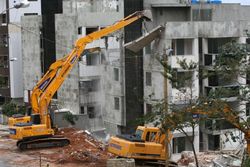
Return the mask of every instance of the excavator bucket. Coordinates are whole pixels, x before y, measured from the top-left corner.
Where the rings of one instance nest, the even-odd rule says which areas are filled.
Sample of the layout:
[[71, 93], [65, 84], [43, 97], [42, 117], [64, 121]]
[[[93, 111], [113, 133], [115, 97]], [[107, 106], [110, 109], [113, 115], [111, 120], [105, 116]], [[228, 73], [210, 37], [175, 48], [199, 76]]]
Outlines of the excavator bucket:
[[148, 21], [153, 21], [152, 13], [151, 10], [143, 10], [142, 13], [143, 11], [144, 18]]

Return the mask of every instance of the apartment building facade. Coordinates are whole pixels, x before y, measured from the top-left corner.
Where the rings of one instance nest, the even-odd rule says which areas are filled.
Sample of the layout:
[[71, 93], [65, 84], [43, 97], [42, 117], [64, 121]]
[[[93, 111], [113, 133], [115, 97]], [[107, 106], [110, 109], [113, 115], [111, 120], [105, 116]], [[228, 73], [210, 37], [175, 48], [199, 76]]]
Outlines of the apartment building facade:
[[[122, 45], [126, 41], [130, 41], [141, 35], [141, 23], [138, 22], [125, 28], [125, 33], [120, 31], [95, 41], [88, 45], [87, 48], [96, 47], [100, 47], [102, 51], [84, 55], [71, 72], [57, 93], [57, 100], [60, 106], [69, 109], [75, 114], [87, 115], [91, 130], [97, 130], [106, 128], [108, 132], [114, 134], [129, 131], [134, 125], [129, 128], [131, 118], [143, 116], [143, 85], [142, 56], [137, 56], [124, 50]], [[79, 0], [74, 1], [70, 0], [64, 0], [62, 3], [62, 12], [50, 17], [54, 19], [54, 24], [49, 27], [54, 29], [54, 40], [55, 59], [59, 59], [69, 53], [73, 47], [75, 42], [78, 38], [112, 24], [130, 14], [143, 8], [143, 3], [141, 0], [137, 1], [127, 0], [129, 1], [115, 0], [100, 0], [96, 1], [88, 0], [83, 1]], [[45, 62], [46, 59], [44, 55], [43, 41], [48, 41], [44, 33], [40, 36], [34, 35], [40, 32], [44, 28], [42, 16], [31, 16], [27, 17], [22, 17], [22, 27], [33, 32], [25, 31], [22, 32], [23, 49], [22, 51], [24, 58], [24, 88], [26, 92], [32, 90], [33, 86], [42, 75], [43, 71], [41, 64], [50, 64]], [[29, 48], [32, 41], [34, 50]], [[31, 67], [34, 70], [30, 71]]]
[[0, 105], [6, 102], [11, 100], [11, 99], [16, 101], [22, 103], [23, 93], [22, 61], [21, 46], [21, 27], [20, 22], [21, 16], [34, 14], [39, 15], [41, 14], [41, 4], [40, 0], [30, 2], [30, 6], [27, 8], [20, 8], [18, 9], [12, 8], [15, 4], [20, 3], [20, 1], [8, 0], [1, 0], [0, 3], [0, 62]]
[[[64, 0], [57, 12], [52, 13], [47, 18], [54, 18], [53, 22], [49, 28], [44, 25], [44, 17], [37, 16], [22, 17], [22, 27], [28, 30], [22, 32], [23, 51], [24, 89], [30, 91], [50, 63], [70, 52], [76, 39], [109, 25], [135, 11], [149, 8], [153, 14], [153, 23], [144, 23], [138, 22], [120, 31], [95, 41], [86, 47], [100, 47], [102, 51], [89, 54], [82, 57], [78, 64], [71, 72], [57, 94], [58, 103], [65, 108], [71, 109], [73, 113], [86, 115], [91, 130], [99, 130], [105, 128], [107, 132], [113, 134], [131, 132], [138, 122], [136, 118], [140, 118], [145, 114], [152, 111], [152, 102], [144, 99], [161, 99], [168, 96], [169, 102], [177, 104], [181, 106], [185, 104], [180, 92], [168, 82], [167, 90], [168, 94], [164, 94], [166, 85], [162, 75], [163, 69], [156, 59], [157, 56], [166, 55], [166, 50], [173, 49], [173, 54], [168, 57], [170, 65], [174, 68], [179, 69], [178, 76], [184, 76], [186, 71], [181, 71], [176, 59], [184, 59], [198, 63], [205, 66], [209, 69], [218, 52], [218, 48], [229, 41], [235, 40], [241, 43], [246, 43], [246, 30], [249, 30], [250, 21], [247, 16], [249, 7], [238, 4], [215, 4], [201, 3], [193, 4], [189, 1], [169, 0], [140, 1], [126, 0], [99, 0], [95, 1], [89, 0]], [[225, 132], [232, 132], [238, 135], [240, 132], [228, 126], [211, 129], [211, 122], [206, 125], [200, 125], [195, 130], [195, 145], [197, 151], [223, 149], [225, 150], [235, 148], [239, 143], [225, 143]], [[194, 97], [204, 95], [222, 85], [228, 88], [237, 90], [238, 85], [234, 82], [225, 82], [216, 77], [199, 80], [199, 78], [194, 77], [192, 91]], [[155, 39], [141, 51], [134, 53], [124, 47], [125, 44], [147, 34], [160, 25], [164, 28]], [[175, 131], [172, 143], [172, 152], [177, 153], [192, 149], [183, 135]], [[243, 108], [236, 99], [237, 92], [228, 98], [234, 107]], [[54, 41], [53, 45], [48, 46], [55, 54], [53, 58], [48, 60], [52, 55], [48, 48], [46, 55], [44, 42]], [[53, 35], [49, 35], [45, 38], [35, 34], [46, 33], [46, 27], [48, 32], [54, 28]], [[241, 82], [248, 82], [242, 78]], [[186, 129], [189, 134], [191, 129]], [[198, 74], [195, 70], [194, 76]], [[32, 42], [32, 49], [29, 47]]]
[[[203, 66], [212, 72], [211, 66], [219, 52], [219, 48], [228, 42], [234, 40], [240, 43], [246, 44], [247, 40], [247, 36], [246, 31], [249, 30], [249, 19], [248, 14], [249, 6], [242, 6], [239, 4], [223, 4], [203, 3], [191, 4], [190, 1], [156, 1], [144, 0], [144, 8], [153, 10], [154, 21], [145, 25], [146, 29], [151, 30], [159, 25], [163, 25], [165, 29], [158, 38], [145, 47], [144, 52], [144, 93], [145, 99], [162, 99], [165, 97], [164, 92], [164, 77], [162, 76], [163, 68], [156, 59], [158, 55], [166, 55], [166, 49], [172, 49], [173, 53], [168, 58], [169, 64], [173, 68], [177, 68], [177, 78], [185, 75], [185, 71], [181, 70], [180, 66], [176, 60], [186, 59], [188, 63], [192, 61]], [[222, 123], [216, 128], [215, 123], [223, 120], [209, 120], [205, 125], [201, 125], [195, 129], [195, 145], [197, 151], [218, 150], [228, 150], [236, 148], [241, 143], [232, 141], [226, 142], [226, 134], [233, 133], [242, 140], [245, 136], [228, 124]], [[193, 86], [191, 90], [183, 84], [183, 89], [186, 89], [189, 95], [192, 90], [192, 97], [204, 96], [208, 95], [209, 91], [214, 90], [222, 86], [227, 89], [235, 90], [233, 93], [224, 97], [234, 109], [248, 111], [248, 109], [238, 101], [236, 97], [239, 93], [239, 81], [245, 85], [246, 80], [242, 78], [234, 78], [230, 81], [224, 81], [218, 76], [201, 79], [197, 77], [197, 71], [193, 71]], [[175, 132], [172, 144], [172, 149], [173, 153], [179, 153], [184, 150], [191, 150], [186, 137], [182, 134]], [[182, 92], [178, 91], [170, 82], [168, 85], [168, 95], [169, 103], [173, 103], [179, 105], [185, 105], [185, 98]], [[146, 101], [144, 104], [144, 113], [152, 112], [152, 101]], [[248, 113], [242, 115], [244, 118]], [[190, 129], [185, 130], [190, 133]]]

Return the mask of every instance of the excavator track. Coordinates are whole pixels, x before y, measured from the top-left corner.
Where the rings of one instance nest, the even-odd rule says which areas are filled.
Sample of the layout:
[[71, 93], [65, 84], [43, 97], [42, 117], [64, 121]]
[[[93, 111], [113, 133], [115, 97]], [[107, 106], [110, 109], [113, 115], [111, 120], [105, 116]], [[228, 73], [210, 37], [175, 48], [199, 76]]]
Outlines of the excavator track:
[[67, 138], [59, 137], [54, 137], [54, 136], [52, 137], [44, 138], [28, 140], [21, 140], [17, 142], [17, 147], [21, 150], [35, 149], [44, 148], [57, 147], [61, 147], [66, 146], [70, 144], [70, 142]]

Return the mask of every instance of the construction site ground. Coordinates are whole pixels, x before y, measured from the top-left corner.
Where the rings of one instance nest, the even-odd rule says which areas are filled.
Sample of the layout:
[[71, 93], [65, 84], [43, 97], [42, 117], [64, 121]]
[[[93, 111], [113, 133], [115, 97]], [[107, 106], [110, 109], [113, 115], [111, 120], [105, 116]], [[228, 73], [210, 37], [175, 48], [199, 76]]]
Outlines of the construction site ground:
[[1, 124], [0, 129], [0, 166], [3, 167], [40, 167], [60, 167], [64, 166], [71, 167], [79, 167], [77, 166], [86, 167], [102, 167], [106, 166], [106, 162], [108, 158], [112, 158], [114, 156], [106, 151], [105, 145], [100, 142], [96, 140], [91, 136], [83, 131], [78, 130], [71, 128], [61, 129], [57, 134], [61, 134], [70, 139], [71, 144], [67, 146], [59, 148], [40, 149], [34, 150], [20, 151], [16, 146], [16, 141], [8, 138], [8, 130], [7, 126], [2, 126]]

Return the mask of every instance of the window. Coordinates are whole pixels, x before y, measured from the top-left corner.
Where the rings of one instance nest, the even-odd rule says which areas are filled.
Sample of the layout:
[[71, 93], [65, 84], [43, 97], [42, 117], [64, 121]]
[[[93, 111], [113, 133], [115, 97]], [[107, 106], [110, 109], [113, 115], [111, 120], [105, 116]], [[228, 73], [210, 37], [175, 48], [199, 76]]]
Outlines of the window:
[[152, 86], [152, 79], [151, 72], [146, 72], [146, 86]]
[[0, 68], [8, 68], [8, 57], [6, 56], [0, 56]]
[[96, 31], [98, 31], [98, 27], [88, 27], [90, 28], [86, 28], [86, 35], [88, 35]]
[[173, 55], [192, 55], [192, 54], [193, 50], [192, 52], [193, 39], [173, 39], [172, 42]]
[[175, 88], [191, 87], [190, 86], [190, 84], [192, 84], [193, 71], [175, 71], [174, 75], [173, 75], [175, 82], [172, 83], [172, 87]]
[[118, 97], [115, 97], [114, 100], [114, 108], [115, 110], [119, 110], [120, 108], [120, 102]]
[[3, 47], [8, 47], [8, 36], [6, 35], [0, 35], [0, 46]]
[[95, 111], [94, 113], [95, 108], [92, 106], [88, 106], [87, 109], [88, 116], [90, 119], [95, 118]]
[[119, 81], [119, 69], [118, 68], [114, 68], [114, 79], [115, 81]]
[[176, 51], [177, 49], [177, 55], [184, 55], [184, 39], [177, 39], [176, 42], [176, 47], [177, 45]]
[[37, 15], [39, 14], [37, 13], [24, 13], [24, 16]]
[[81, 106], [80, 109], [80, 113], [83, 114], [85, 113], [84, 108], [84, 106]]
[[0, 76], [0, 88], [3, 87], [1, 88], [9, 87], [9, 78], [6, 76]]
[[249, 86], [250, 82], [250, 75], [249, 72], [246, 76], [246, 84], [248, 84]]
[[146, 114], [151, 114], [152, 112], [152, 105], [150, 104], [146, 104]]
[[79, 87], [82, 92], [83, 90], [83, 93], [94, 92], [99, 90], [100, 86], [100, 79], [94, 79], [90, 81], [80, 81], [79, 83]]
[[2, 16], [1, 19], [2, 19], [2, 23], [7, 23], [7, 18], [5, 13], [4, 13], [0, 16]]
[[246, 106], [246, 116], [250, 116], [250, 103], [247, 103]]
[[88, 66], [92, 65], [96, 65], [100, 64], [100, 54], [98, 53], [88, 53], [86, 56], [86, 65]]
[[217, 74], [213, 71], [208, 71], [208, 86], [218, 86], [219, 84], [219, 80], [218, 75], [215, 75]]
[[82, 27], [78, 27], [78, 35], [82, 35]]
[[186, 150], [186, 144], [185, 146], [186, 141], [185, 143], [185, 137], [181, 137], [177, 138], [174, 138], [173, 141], [173, 153], [180, 153], [185, 150]]

